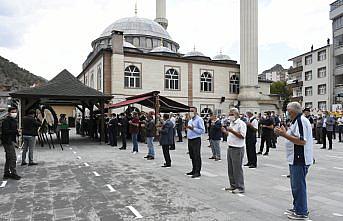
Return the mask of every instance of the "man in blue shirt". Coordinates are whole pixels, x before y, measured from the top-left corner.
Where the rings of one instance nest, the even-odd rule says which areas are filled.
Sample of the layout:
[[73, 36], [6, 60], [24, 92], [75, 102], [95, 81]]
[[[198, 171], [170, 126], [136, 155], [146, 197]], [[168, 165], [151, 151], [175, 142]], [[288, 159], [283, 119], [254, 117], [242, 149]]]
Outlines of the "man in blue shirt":
[[313, 145], [312, 128], [308, 119], [302, 115], [302, 106], [297, 102], [292, 102], [287, 105], [287, 110], [291, 119], [291, 124], [287, 132], [284, 126], [275, 128], [275, 132], [286, 139], [286, 148], [287, 160], [289, 164], [291, 185], [293, 200], [293, 208], [285, 211], [289, 218], [296, 220], [304, 220], [308, 219], [307, 195], [306, 182], [306, 175], [307, 175], [309, 166], [313, 164]]
[[192, 176], [193, 179], [201, 176], [200, 170], [201, 171], [201, 135], [205, 133], [205, 128], [203, 119], [199, 116], [198, 115], [196, 108], [192, 108], [190, 111], [190, 115], [191, 119], [188, 122], [187, 128], [188, 148], [190, 157], [192, 161], [192, 171], [185, 175]]

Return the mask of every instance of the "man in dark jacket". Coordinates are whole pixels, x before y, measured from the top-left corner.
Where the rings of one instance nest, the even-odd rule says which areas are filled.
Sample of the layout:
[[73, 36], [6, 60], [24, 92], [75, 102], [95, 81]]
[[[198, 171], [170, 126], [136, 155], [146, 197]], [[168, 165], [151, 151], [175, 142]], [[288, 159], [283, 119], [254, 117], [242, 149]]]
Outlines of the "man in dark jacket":
[[176, 128], [178, 136], [178, 141], [176, 142], [183, 142], [182, 133], [183, 124], [183, 120], [181, 116], [180, 115], [179, 113], [177, 116], [176, 124]]
[[2, 124], [2, 138], [1, 136], [3, 146], [4, 146], [5, 151], [6, 159], [4, 170], [4, 175], [3, 179], [9, 179], [7, 178], [18, 180], [22, 178], [18, 175], [17, 176], [16, 167], [16, 155], [14, 143], [16, 142], [16, 138], [19, 134], [17, 120], [16, 121], [17, 115], [17, 109], [14, 107], [10, 107], [8, 110], [8, 115], [4, 120]]
[[22, 161], [21, 165], [27, 165], [26, 158], [27, 152], [29, 152], [29, 163], [28, 165], [31, 166], [37, 165], [38, 164], [33, 161], [33, 148], [35, 147], [36, 137], [37, 135], [38, 137], [38, 128], [40, 127], [41, 123], [35, 119], [35, 112], [34, 110], [30, 110], [27, 115], [23, 118], [22, 123], [23, 129], [22, 127], [23, 143]]
[[164, 123], [160, 131], [160, 144], [162, 145], [163, 153], [165, 161], [164, 165], [161, 167], [171, 167], [171, 160], [169, 150], [170, 145], [174, 144], [173, 143], [174, 135], [174, 126], [172, 122], [169, 118], [169, 116], [168, 114], [164, 114], [163, 117]]
[[119, 124], [121, 131], [120, 131], [121, 133], [122, 147], [118, 149], [122, 150], [125, 150], [127, 145], [126, 146], [126, 142], [128, 127], [128, 119], [124, 113], [121, 113], [120, 116]]
[[215, 161], [219, 161], [221, 160], [220, 143], [222, 136], [222, 124], [220, 119], [218, 119], [216, 115], [212, 114], [210, 117], [210, 119], [211, 125], [209, 129], [210, 141], [212, 152], [212, 157], [208, 159], [214, 159]]
[[118, 120], [115, 113], [114, 114], [113, 112], [112, 117], [109, 121], [108, 127], [109, 137], [110, 144], [112, 147], [117, 146], [117, 141], [118, 125]]
[[144, 158], [147, 158], [147, 160], [154, 160], [155, 156], [155, 154], [153, 142], [155, 135], [156, 128], [155, 125], [152, 115], [148, 115], [147, 117], [146, 130], [146, 135], [148, 151], [148, 155]]

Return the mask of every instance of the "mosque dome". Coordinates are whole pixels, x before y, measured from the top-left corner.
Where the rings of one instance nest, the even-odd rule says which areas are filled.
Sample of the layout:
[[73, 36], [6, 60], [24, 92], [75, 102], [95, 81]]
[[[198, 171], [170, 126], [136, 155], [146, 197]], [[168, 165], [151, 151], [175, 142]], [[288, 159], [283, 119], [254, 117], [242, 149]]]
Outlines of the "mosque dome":
[[184, 55], [184, 57], [206, 57], [203, 53], [195, 50], [194, 50], [190, 52], [189, 52]]
[[219, 61], [230, 60], [232, 59], [227, 55], [221, 53], [213, 57], [213, 60]]
[[174, 52], [168, 48], [163, 46], [158, 46], [160, 47], [157, 47], [151, 50], [150, 53], [176, 53]]
[[141, 18], [136, 16], [134, 17], [129, 17], [120, 19], [116, 21], [110, 25], [105, 29], [101, 35], [101, 37], [103, 37], [110, 36], [113, 30], [121, 31], [126, 35], [135, 35], [150, 36], [171, 40], [172, 42], [172, 39], [168, 32], [164, 29], [161, 25], [154, 21], [146, 18]]

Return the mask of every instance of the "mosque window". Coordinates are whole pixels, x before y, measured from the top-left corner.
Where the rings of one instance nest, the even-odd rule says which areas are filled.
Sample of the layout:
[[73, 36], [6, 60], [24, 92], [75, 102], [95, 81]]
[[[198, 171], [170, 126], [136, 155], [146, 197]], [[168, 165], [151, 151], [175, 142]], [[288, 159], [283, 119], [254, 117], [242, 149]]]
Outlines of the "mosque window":
[[201, 92], [212, 92], [213, 88], [212, 85], [213, 87], [213, 78], [211, 73], [207, 72], [203, 72], [201, 75]]
[[180, 83], [179, 75], [178, 71], [172, 68], [170, 70], [169, 68], [165, 74], [165, 89], [170, 90], [179, 90], [179, 81]]
[[146, 41], [146, 46], [148, 49], [152, 49], [153, 47], [153, 43], [151, 38], [147, 38]]
[[99, 64], [97, 70], [97, 88], [98, 90], [102, 90], [102, 77], [101, 64]]
[[136, 38], [133, 38], [133, 45], [137, 47], [140, 47], [140, 39], [138, 37], [134, 37]]
[[94, 72], [91, 73], [90, 82], [90, 87], [93, 88], [94, 88]]
[[239, 77], [236, 75], [232, 75], [230, 79], [230, 93], [235, 94], [239, 94]]
[[139, 68], [133, 65], [129, 65], [131, 66], [126, 67], [124, 74], [124, 84], [125, 88], [140, 88], [141, 86], [141, 79], [140, 75], [141, 75]]

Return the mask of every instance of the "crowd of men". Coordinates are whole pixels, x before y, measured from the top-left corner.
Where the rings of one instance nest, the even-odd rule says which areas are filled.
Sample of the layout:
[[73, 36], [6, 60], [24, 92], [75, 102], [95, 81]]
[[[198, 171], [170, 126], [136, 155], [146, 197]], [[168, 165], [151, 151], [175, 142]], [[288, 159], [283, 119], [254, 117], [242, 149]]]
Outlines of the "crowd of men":
[[[268, 156], [270, 148], [276, 148], [278, 136], [284, 137], [289, 168], [294, 208], [285, 211], [289, 218], [300, 220], [308, 218], [306, 176], [310, 165], [314, 163], [313, 150], [313, 134], [318, 143], [323, 143], [322, 149], [326, 149], [326, 137], [329, 142], [329, 150], [332, 150], [332, 140], [336, 136], [335, 127], [339, 128], [339, 139], [342, 143], [343, 117], [337, 118], [328, 112], [314, 117], [307, 108], [303, 110], [298, 102], [292, 102], [287, 105], [287, 118], [283, 120], [273, 112], [268, 111], [259, 115], [250, 111], [241, 114], [237, 108], [230, 109], [228, 115], [217, 116], [213, 114], [202, 117], [197, 113], [197, 109], [193, 108], [184, 117], [179, 114], [159, 114], [155, 117], [155, 113], [135, 112], [131, 113], [111, 114], [106, 120], [106, 134], [105, 138], [109, 145], [114, 147], [118, 145], [118, 138], [120, 138], [122, 146], [118, 149], [123, 150], [127, 149], [127, 139], [132, 139], [132, 155], [140, 151], [140, 143], [146, 144], [149, 153], [144, 157], [148, 160], [155, 160], [155, 146], [157, 141], [161, 147], [165, 162], [162, 167], [167, 168], [171, 167], [172, 161], [169, 150], [175, 150], [175, 136], [179, 137], [177, 142], [183, 142], [183, 138], [188, 138], [188, 153], [191, 160], [192, 170], [185, 174], [193, 178], [197, 178], [201, 176], [202, 161], [201, 157], [202, 135], [207, 132], [212, 155], [209, 159], [221, 162], [221, 143], [226, 141], [227, 151], [228, 179], [230, 186], [224, 189], [233, 193], [245, 193], [243, 166], [243, 162], [245, 151], [247, 155], [247, 162], [244, 166], [251, 168], [257, 168], [257, 155]], [[4, 173], [4, 179], [18, 179], [22, 178], [16, 173], [16, 156], [14, 147], [18, 134], [22, 131], [24, 143], [23, 147], [22, 166], [26, 165], [26, 155], [29, 151], [29, 166], [38, 165], [33, 160], [33, 147], [40, 123], [34, 118], [35, 112], [31, 111], [23, 119], [23, 129], [18, 128], [16, 108], [8, 108], [8, 116], [2, 124], [2, 142], [5, 148], [6, 158]], [[99, 137], [99, 125], [95, 118], [88, 121], [77, 121], [77, 133], [87, 135], [94, 139]], [[257, 137], [262, 137], [259, 152], [256, 151]], [[263, 154], [265, 143], [267, 148]]]

